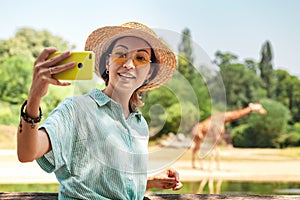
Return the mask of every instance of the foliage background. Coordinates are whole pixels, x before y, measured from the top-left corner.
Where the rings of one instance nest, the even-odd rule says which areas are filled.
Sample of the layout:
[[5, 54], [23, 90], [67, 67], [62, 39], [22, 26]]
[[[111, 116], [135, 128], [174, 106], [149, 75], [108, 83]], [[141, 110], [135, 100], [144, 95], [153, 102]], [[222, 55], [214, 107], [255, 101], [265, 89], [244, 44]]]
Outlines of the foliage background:
[[[270, 42], [266, 41], [261, 48], [261, 58], [260, 63], [250, 59], [239, 61], [238, 56], [228, 52], [217, 51], [213, 61], [218, 67], [225, 89], [227, 110], [239, 109], [246, 106], [251, 102], [261, 102], [268, 111], [268, 116], [261, 116], [252, 114], [228, 125], [227, 129], [232, 138], [233, 145], [241, 147], [283, 147], [300, 145], [300, 133], [299, 129], [300, 117], [300, 79], [281, 69], [273, 70], [273, 62], [272, 47]], [[186, 27], [182, 32], [177, 54], [178, 67], [173, 79], [165, 86], [144, 94], [144, 101], [145, 105], [142, 110], [146, 119], [149, 123], [152, 140], [171, 132], [176, 133], [183, 133], [188, 136], [193, 125], [215, 113], [221, 111], [221, 106], [224, 102], [220, 99], [213, 103], [218, 106], [212, 106], [212, 95], [208, 89], [208, 84], [213, 84], [216, 78], [213, 72], [208, 80], [203, 77], [200, 70], [207, 66], [195, 66], [190, 30]], [[19, 112], [20, 106], [26, 98], [30, 87], [34, 60], [43, 48], [49, 46], [55, 46], [61, 51], [74, 49], [76, 47], [62, 38], [51, 34], [46, 30], [38, 31], [28, 28], [20, 28], [15, 36], [7, 40], [0, 40], [0, 124], [17, 127], [19, 120]], [[63, 99], [76, 93], [87, 91], [89, 87], [76, 88], [81, 91], [75, 93], [75, 87], [61, 88], [53, 86], [49, 90], [41, 105], [45, 114], [44, 118]], [[213, 86], [213, 93], [221, 93], [222, 88]]]

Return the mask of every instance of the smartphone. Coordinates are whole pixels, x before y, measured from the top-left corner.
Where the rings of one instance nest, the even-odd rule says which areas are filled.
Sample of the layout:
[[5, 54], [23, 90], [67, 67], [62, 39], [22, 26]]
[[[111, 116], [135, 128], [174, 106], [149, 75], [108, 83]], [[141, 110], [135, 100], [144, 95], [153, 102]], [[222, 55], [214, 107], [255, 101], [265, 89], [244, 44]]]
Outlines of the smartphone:
[[[95, 62], [95, 56], [94, 52], [90, 51], [84, 51], [80, 52], [72, 52], [70, 57], [58, 63], [59, 64], [63, 64], [71, 62], [75, 62], [75, 67], [57, 74], [54, 74], [53, 77], [59, 80], [90, 80], [93, 78], [93, 74]], [[56, 56], [57, 55], [61, 54], [63, 52], [55, 52], [49, 56], [48, 59]]]

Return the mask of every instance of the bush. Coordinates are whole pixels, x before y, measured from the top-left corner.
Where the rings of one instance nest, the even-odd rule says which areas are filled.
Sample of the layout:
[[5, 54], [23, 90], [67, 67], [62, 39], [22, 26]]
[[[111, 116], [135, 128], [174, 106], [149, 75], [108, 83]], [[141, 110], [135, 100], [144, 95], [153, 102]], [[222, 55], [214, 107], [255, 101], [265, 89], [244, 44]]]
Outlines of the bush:
[[295, 123], [294, 125], [289, 127], [288, 129], [288, 133], [287, 134], [283, 134], [279, 137], [277, 138], [276, 143], [277, 147], [283, 148], [287, 147], [291, 147], [300, 146], [300, 123]]
[[232, 134], [232, 144], [236, 147], [245, 147], [250, 145], [246, 142], [251, 140], [246, 139], [245, 131], [249, 126], [248, 124], [244, 124], [239, 126], [238, 126], [232, 129], [231, 136]]
[[235, 133], [233, 136], [233, 145], [236, 147], [259, 147], [263, 148], [272, 147], [278, 147], [277, 141], [278, 137], [282, 135], [282, 133], [286, 132], [287, 124], [290, 118], [290, 114], [288, 109], [283, 105], [279, 102], [269, 99], [265, 99], [261, 101], [261, 102], [264, 107], [267, 111], [267, 115], [261, 115], [253, 113], [249, 117], [247, 121], [248, 126], [242, 128], [236, 129]]

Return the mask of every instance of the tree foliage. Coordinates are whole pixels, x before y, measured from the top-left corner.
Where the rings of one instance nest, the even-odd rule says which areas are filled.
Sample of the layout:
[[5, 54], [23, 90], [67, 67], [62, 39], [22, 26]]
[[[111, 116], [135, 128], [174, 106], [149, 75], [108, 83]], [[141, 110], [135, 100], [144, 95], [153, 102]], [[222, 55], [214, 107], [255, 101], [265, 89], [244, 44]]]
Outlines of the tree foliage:
[[23, 56], [16, 56], [12, 57], [9, 57], [3, 60], [0, 64], [0, 77], [1, 75], [0, 84], [0, 95], [1, 101], [7, 102], [11, 104], [18, 104], [26, 99], [32, 78], [32, 69], [33, 62], [27, 58]]
[[283, 70], [276, 70], [275, 73], [277, 82], [276, 87], [275, 93], [276, 97], [276, 100], [282, 103], [287, 107], [288, 107], [292, 115], [292, 121], [290, 122], [299, 122], [300, 120], [300, 106], [299, 108], [300, 102], [300, 80], [295, 76], [290, 75], [287, 71]]
[[180, 44], [179, 43], [178, 48], [179, 54], [177, 58], [178, 61], [177, 66], [178, 72], [188, 80], [191, 81], [195, 79], [195, 78], [199, 76], [199, 74], [196, 69], [193, 63], [194, 61], [192, 44], [191, 33], [189, 29], [187, 28], [185, 28], [182, 32], [182, 36]]
[[49, 31], [45, 30], [39, 31], [29, 28], [22, 28], [17, 31], [14, 37], [7, 40], [0, 40], [0, 62], [2, 62], [5, 58], [17, 56], [23, 56], [33, 61], [45, 47], [53, 46], [57, 47], [61, 51], [75, 49], [75, 45], [71, 45], [60, 37], [52, 35]]
[[199, 121], [199, 111], [198, 100], [196, 95], [188, 80], [177, 71], [176, 71], [173, 78], [164, 86], [161, 86], [160, 88], [147, 92], [146, 97], [144, 101], [145, 104], [142, 109], [143, 114], [145, 118], [149, 124], [151, 135], [155, 138], [159, 137], [162, 135], [170, 132], [177, 133], [179, 132], [188, 133], [194, 124]]
[[266, 41], [263, 45], [261, 51], [261, 59], [259, 65], [260, 72], [260, 76], [264, 83], [264, 88], [266, 89], [268, 98], [272, 98], [274, 97], [275, 85], [275, 76], [272, 63], [273, 56], [272, 53], [272, 49], [271, 45], [269, 41]]
[[[146, 92], [145, 105], [141, 110], [149, 124], [151, 134], [158, 136], [171, 132], [176, 133], [180, 132], [188, 134], [193, 125], [209, 117], [213, 111], [218, 111], [219, 107], [225, 101], [222, 97], [214, 99], [217, 94], [222, 93], [222, 88], [216, 83], [221, 80], [224, 85], [226, 96], [226, 103], [228, 110], [238, 109], [256, 101], [262, 102], [269, 113], [265, 116], [253, 114], [230, 125], [235, 146], [248, 147], [284, 147], [292, 145], [299, 145], [300, 99], [300, 81], [298, 77], [290, 75], [287, 71], [273, 69], [273, 56], [271, 44], [268, 40], [262, 45], [260, 62], [248, 58], [245, 62], [238, 61], [238, 56], [228, 52], [216, 51], [214, 62], [219, 66], [218, 76], [207, 66], [194, 66], [193, 44], [191, 38], [191, 31], [186, 27], [182, 32], [182, 37], [178, 47], [177, 63], [178, 67], [172, 79], [164, 86], [152, 91]], [[50, 46], [56, 46], [60, 51], [71, 50], [75, 47], [60, 37], [56, 36], [45, 30], [39, 31], [28, 28], [20, 28], [13, 38], [6, 40], [0, 40], [0, 124], [15, 124], [20, 120], [18, 116], [20, 105], [27, 97], [32, 78], [33, 62], [43, 48]], [[41, 105], [46, 116], [63, 98], [76, 93], [74, 86], [66, 88], [51, 86]], [[77, 86], [78, 90], [89, 88]]]
[[300, 146], [300, 123], [296, 123], [292, 126], [289, 126], [288, 129], [289, 129], [287, 133], [285, 134], [280, 135], [276, 140], [276, 143], [277, 147], [283, 148], [286, 147]]
[[[189, 29], [184, 29], [182, 33], [182, 39], [178, 47], [179, 53], [178, 58], [177, 69], [172, 79], [164, 86], [155, 90], [148, 92], [145, 101], [145, 105], [143, 108], [143, 112], [147, 121], [150, 122], [150, 131], [155, 130], [156, 137], [171, 132], [175, 133], [182, 132], [185, 134], [189, 133], [193, 125], [199, 121], [200, 115], [200, 105], [206, 108], [208, 107], [206, 103], [209, 99], [209, 95], [203, 79], [193, 64], [193, 54], [191, 36]], [[156, 107], [156, 117], [161, 121], [152, 120], [149, 113], [154, 104]], [[157, 111], [159, 107], [161, 112]]]
[[279, 102], [269, 99], [262, 99], [261, 102], [264, 107], [267, 111], [267, 115], [262, 115], [254, 113], [248, 116], [247, 125], [242, 125], [243, 128], [234, 128], [233, 133], [232, 141], [234, 146], [239, 147], [276, 147], [278, 137], [279, 137], [285, 133], [287, 127], [287, 123], [290, 118], [290, 113], [288, 109], [284, 105]]
[[262, 82], [260, 78], [252, 71], [248, 69], [245, 65], [241, 64], [229, 64], [221, 68], [221, 73], [225, 87], [226, 91], [227, 105], [232, 109], [240, 108], [245, 106], [249, 104], [249, 102], [256, 102], [265, 97], [265, 92], [262, 88]]
[[[263, 44], [261, 55], [261, 61], [258, 63], [252, 60], [247, 60], [243, 63], [238, 63], [238, 57], [232, 54], [228, 53], [217, 52], [215, 62], [219, 65], [226, 91], [226, 96], [228, 108], [229, 110], [240, 108], [245, 106], [250, 102], [254, 102], [258, 101], [262, 102], [264, 98], [268, 97], [270, 101], [275, 101], [271, 103], [267, 101], [265, 103], [267, 107], [270, 103], [274, 106], [270, 106], [271, 111], [267, 115], [266, 119], [262, 120], [262, 116], [252, 117], [254, 116], [244, 118], [235, 122], [230, 125], [233, 129], [233, 142], [235, 146], [252, 147], [274, 147], [280, 146], [277, 138], [292, 138], [290, 137], [284, 136], [287, 130], [282, 127], [286, 127], [289, 121], [292, 127], [294, 122], [299, 121], [299, 87], [300, 82], [298, 77], [292, 76], [287, 72], [283, 70], [273, 70], [272, 63], [272, 56], [271, 45], [268, 41]], [[280, 117], [275, 118], [274, 110]], [[287, 113], [288, 110], [292, 117]], [[297, 138], [293, 134], [293, 138]], [[274, 116], [270, 118], [271, 114]]]
[[[45, 47], [54, 46], [63, 51], [68, 49], [71, 50], [76, 46], [71, 45], [60, 37], [52, 35], [51, 33], [45, 30], [39, 31], [29, 28], [22, 28], [17, 31], [14, 37], [7, 40], [0, 40], [0, 77], [1, 75], [0, 84], [0, 100], [1, 108], [0, 123], [9, 124], [16, 124], [19, 120], [19, 113], [20, 105], [27, 97], [32, 79], [33, 65], [34, 60]], [[51, 86], [48, 95], [44, 98], [42, 103], [45, 107], [46, 112], [53, 109], [62, 99], [67, 94], [66, 89], [55, 90]], [[62, 96], [60, 91], [64, 91]], [[1, 105], [10, 105], [5, 107]], [[61, 95], [57, 95], [58, 92]]]

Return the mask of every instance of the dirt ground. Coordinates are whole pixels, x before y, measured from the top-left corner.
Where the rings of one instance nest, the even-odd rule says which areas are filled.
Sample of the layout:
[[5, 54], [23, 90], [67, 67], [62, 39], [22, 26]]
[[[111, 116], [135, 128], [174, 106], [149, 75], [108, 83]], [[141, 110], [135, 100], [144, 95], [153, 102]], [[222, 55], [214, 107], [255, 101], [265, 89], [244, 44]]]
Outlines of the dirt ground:
[[[193, 169], [191, 165], [191, 148], [181, 152], [177, 149], [165, 148], [155, 148], [157, 149], [152, 151], [157, 152], [161, 155], [178, 155], [182, 153], [180, 157], [174, 161], [174, 163], [168, 166], [176, 168], [179, 172], [182, 181], [200, 181], [204, 179], [240, 181], [250, 181], [273, 182], [300, 182], [300, 158], [299, 151], [290, 154], [288, 150], [272, 149], [250, 149], [228, 148], [222, 148], [220, 151], [220, 157], [219, 168], [216, 161], [213, 156], [208, 156], [203, 159], [198, 159], [197, 164], [197, 168]], [[162, 158], [162, 156], [158, 159], [167, 160]], [[151, 155], [151, 149], [149, 154]]]
[[[210, 162], [210, 156], [203, 159], [203, 169], [200, 169], [200, 161], [197, 162], [197, 169], [193, 169], [191, 166], [191, 149], [162, 148], [158, 147], [150, 147], [149, 152], [150, 161], [149, 168], [149, 172], [154, 174], [168, 167], [176, 168], [179, 171], [181, 180], [193, 182], [201, 181], [204, 179], [215, 180], [250, 181], [275, 182], [300, 182], [300, 155], [298, 155], [300, 151], [288, 153], [290, 152], [288, 150], [270, 149], [251, 149], [223, 148], [220, 152], [220, 169], [217, 169], [216, 162]], [[54, 174], [48, 174], [41, 170], [39, 166], [35, 162], [31, 163], [22, 163], [18, 162], [15, 150], [0, 150], [0, 183], [48, 183], [57, 182], [55, 178]]]

